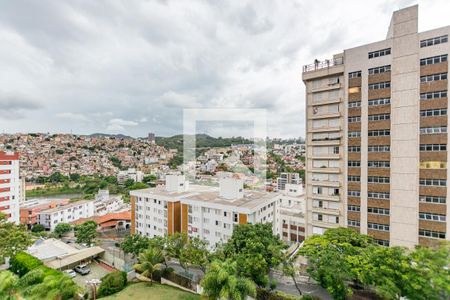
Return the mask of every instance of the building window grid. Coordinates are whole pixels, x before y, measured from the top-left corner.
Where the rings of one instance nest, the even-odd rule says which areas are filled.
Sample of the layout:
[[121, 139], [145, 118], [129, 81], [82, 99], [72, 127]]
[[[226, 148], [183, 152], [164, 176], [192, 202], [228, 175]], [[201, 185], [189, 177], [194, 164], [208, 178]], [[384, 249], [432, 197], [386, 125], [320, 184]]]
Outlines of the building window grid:
[[358, 220], [354, 220], [348, 219], [348, 226], [356, 227], [360, 227], [360, 221]]
[[424, 212], [419, 212], [419, 219], [428, 221], [432, 221], [445, 222], [446, 220], [446, 216], [441, 214], [437, 214]]
[[440, 186], [445, 187], [446, 185], [446, 179], [420, 179], [419, 182], [420, 185], [423, 186]]
[[357, 108], [361, 107], [361, 101], [356, 101], [352, 102], [348, 102], [348, 108]]
[[388, 80], [387, 82], [382, 82], [370, 84], [368, 85], [368, 89], [370, 90], [374, 90], [381, 89], [390, 88], [391, 84]]
[[420, 82], [423, 83], [437, 81], [443, 80], [447, 80], [448, 75], [446, 74], [448, 73], [436, 73], [438, 74], [434, 74], [422, 76], [420, 78]]
[[348, 122], [351, 123], [359, 122], [361, 121], [361, 117], [359, 116], [351, 116], [353, 117], [348, 117]]
[[389, 184], [390, 182], [390, 177], [374, 176], [368, 176], [368, 183], [374, 183], [385, 184]]
[[348, 146], [348, 152], [359, 152], [361, 151], [361, 147], [359, 146]]
[[348, 161], [348, 167], [359, 167], [361, 166], [361, 162], [359, 161]]
[[377, 99], [373, 99], [368, 101], [368, 105], [371, 106], [388, 105], [390, 104], [390, 98], [381, 98]]
[[435, 127], [426, 127], [420, 128], [420, 134], [425, 134], [423, 135], [432, 134], [438, 134], [447, 133], [447, 127], [445, 126], [437, 126]]
[[348, 175], [348, 181], [351, 182], [360, 182], [360, 176], [352, 175]]
[[355, 197], [360, 197], [360, 191], [355, 191], [349, 190], [348, 192], [348, 196]]
[[368, 194], [368, 198], [378, 199], [389, 200], [390, 198], [390, 193], [386, 192], [373, 192], [369, 191]]
[[348, 211], [359, 212], [360, 212], [360, 206], [354, 205], [348, 205]]
[[368, 58], [370, 59], [383, 56], [390, 55], [391, 53], [391, 48], [385, 48], [387, 49], [376, 50], [378, 51], [373, 51], [368, 53]]
[[447, 96], [447, 90], [442, 90], [444, 91], [437, 91], [421, 93], [420, 95], [420, 99], [423, 100], [429, 100], [433, 99], [446, 98]]
[[444, 36], [435, 37], [423, 40], [420, 41], [420, 47], [422, 48], [427, 47], [444, 43], [447, 43], [448, 41], [448, 35], [442, 35]]
[[390, 242], [389, 240], [375, 239], [374, 240], [378, 245], [388, 247], [390, 246]]
[[422, 66], [436, 64], [447, 61], [448, 57], [448, 55], [446, 54], [442, 55], [439, 55], [437, 56], [420, 59], [420, 65]]
[[419, 197], [419, 202], [433, 203], [444, 204], [446, 203], [446, 197], [438, 196], [430, 196], [422, 195], [420, 196]]
[[361, 132], [359, 131], [349, 131], [348, 133], [348, 137], [351, 138], [359, 137], [361, 136]]
[[372, 207], [368, 207], [368, 213], [382, 215], [390, 215], [390, 209], [384, 208]]
[[390, 161], [368, 161], [368, 168], [390, 168]]
[[368, 224], [368, 229], [371, 229], [381, 231], [388, 231], [390, 230], [390, 226], [385, 224], [373, 223], [368, 223], [367, 226]]
[[384, 66], [377, 67], [373, 68], [370, 68], [368, 71], [369, 75], [377, 74], [381, 73], [390, 72], [391, 70], [391, 65], [386, 65]]
[[390, 136], [390, 129], [384, 129], [380, 130], [372, 130], [368, 131], [368, 135], [369, 137], [386, 136]]
[[368, 117], [368, 121], [375, 121], [390, 120], [390, 114], [376, 114], [374, 115], [369, 115]]
[[356, 72], [352, 72], [348, 73], [348, 77], [349, 79], [354, 78], [360, 78], [361, 76], [361, 71], [354, 71]]
[[446, 233], [444, 232], [433, 231], [431, 230], [419, 229], [419, 236], [427, 237], [430, 238], [445, 239], [446, 237]]
[[390, 152], [390, 145], [374, 145], [372, 146], [368, 146], [368, 152]]
[[422, 117], [439, 116], [443, 116], [447, 115], [447, 109], [445, 108], [441, 108], [443, 109], [439, 109], [421, 110], [420, 112], [420, 116]]

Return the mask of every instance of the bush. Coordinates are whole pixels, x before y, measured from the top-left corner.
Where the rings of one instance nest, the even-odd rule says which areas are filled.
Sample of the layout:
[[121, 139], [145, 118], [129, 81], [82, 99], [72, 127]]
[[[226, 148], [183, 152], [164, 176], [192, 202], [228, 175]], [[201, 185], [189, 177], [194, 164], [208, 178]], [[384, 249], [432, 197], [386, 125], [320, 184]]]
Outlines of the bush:
[[20, 276], [21, 277], [23, 276], [30, 271], [39, 267], [43, 265], [43, 263], [38, 259], [24, 252], [20, 252], [10, 259], [10, 271]]
[[40, 224], [37, 224], [33, 226], [31, 231], [35, 233], [45, 231], [45, 230], [44, 226]]
[[292, 295], [284, 293], [280, 291], [276, 291], [274, 292], [266, 289], [258, 288], [257, 291], [257, 295], [256, 299], [259, 300], [299, 300], [303, 299], [308, 300], [317, 299], [319, 298], [302, 298], [305, 297], [313, 297], [308, 295], [301, 297]]
[[101, 280], [102, 281], [99, 288], [98, 292], [98, 296], [101, 297], [110, 295], [118, 292], [125, 288], [125, 287], [127, 283], [127, 274], [124, 272], [120, 271], [116, 271], [108, 274], [104, 276]]
[[22, 289], [23, 288], [40, 283], [43, 281], [44, 277], [44, 272], [42, 268], [37, 268], [27, 273], [19, 279], [19, 285]]

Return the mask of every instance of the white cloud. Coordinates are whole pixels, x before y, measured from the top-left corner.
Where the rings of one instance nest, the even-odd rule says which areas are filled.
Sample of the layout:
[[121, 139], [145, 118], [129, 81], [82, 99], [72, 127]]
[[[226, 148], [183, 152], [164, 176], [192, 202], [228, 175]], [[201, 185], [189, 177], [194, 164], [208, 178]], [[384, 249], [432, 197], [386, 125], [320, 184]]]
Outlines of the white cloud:
[[85, 115], [74, 113], [68, 112], [64, 112], [62, 113], [58, 113], [55, 115], [59, 118], [75, 121], [88, 121], [88, 119]]
[[131, 126], [136, 126], [139, 124], [138, 123], [134, 121], [126, 120], [118, 118], [116, 118], [109, 120], [109, 121], [106, 128], [107, 131], [125, 131], [125, 128]]

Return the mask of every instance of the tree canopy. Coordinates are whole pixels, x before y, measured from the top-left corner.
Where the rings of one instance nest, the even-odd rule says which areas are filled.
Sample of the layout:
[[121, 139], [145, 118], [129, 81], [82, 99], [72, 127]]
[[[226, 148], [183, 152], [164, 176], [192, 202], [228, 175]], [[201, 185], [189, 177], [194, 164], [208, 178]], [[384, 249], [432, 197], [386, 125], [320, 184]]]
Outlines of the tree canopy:
[[26, 250], [33, 242], [31, 235], [27, 231], [24, 225], [17, 225], [12, 222], [7, 221], [6, 214], [0, 213], [0, 258], [11, 257], [17, 253], [21, 251]]
[[89, 245], [91, 245], [93, 240], [96, 238], [97, 234], [96, 230], [97, 228], [97, 224], [93, 221], [87, 221], [75, 227], [75, 236], [77, 240], [77, 243], [85, 243]]

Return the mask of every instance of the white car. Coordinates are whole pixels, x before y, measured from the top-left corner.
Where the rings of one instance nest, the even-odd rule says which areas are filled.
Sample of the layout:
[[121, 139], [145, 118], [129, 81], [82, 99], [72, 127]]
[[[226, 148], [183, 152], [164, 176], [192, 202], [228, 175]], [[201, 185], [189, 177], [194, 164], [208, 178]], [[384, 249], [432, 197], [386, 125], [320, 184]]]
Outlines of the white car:
[[64, 271], [68, 276], [72, 278], [76, 276], [77, 275], [75, 271], [71, 269], [66, 270]]

